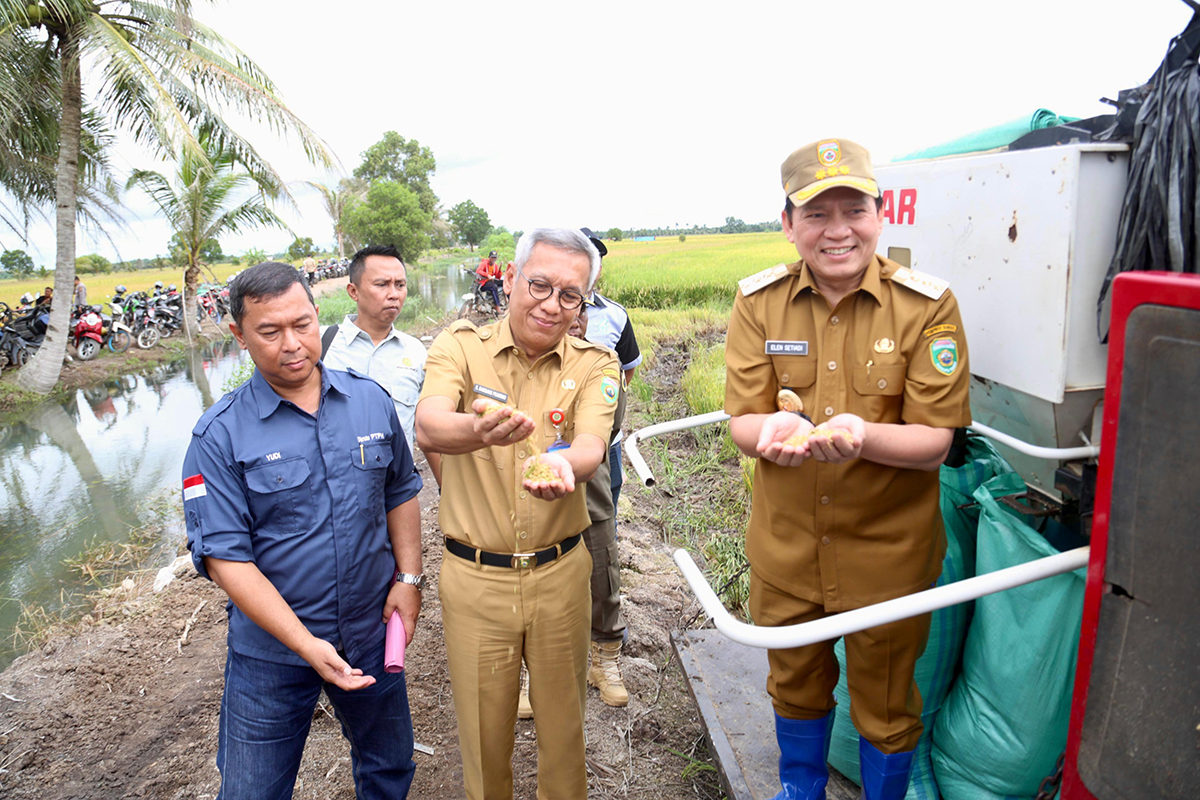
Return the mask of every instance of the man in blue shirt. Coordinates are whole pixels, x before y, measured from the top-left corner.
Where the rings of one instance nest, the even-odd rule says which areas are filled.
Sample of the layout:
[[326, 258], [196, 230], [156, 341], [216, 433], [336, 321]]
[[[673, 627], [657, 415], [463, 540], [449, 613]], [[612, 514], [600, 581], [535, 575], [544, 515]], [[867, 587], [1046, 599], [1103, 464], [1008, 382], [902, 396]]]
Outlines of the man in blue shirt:
[[414, 773], [411, 720], [403, 674], [384, 671], [385, 620], [398, 610], [410, 642], [421, 604], [420, 480], [389, 395], [370, 378], [321, 367], [317, 312], [309, 291], [294, 267], [269, 261], [240, 274], [230, 288], [231, 330], [258, 368], [249, 382], [221, 399], [197, 422], [184, 464], [184, 503], [189, 545], [197, 571], [215, 581], [230, 596], [228, 648], [217, 757], [223, 800], [290, 798], [317, 699], [324, 688], [351, 743], [356, 792], [359, 800], [406, 797]]

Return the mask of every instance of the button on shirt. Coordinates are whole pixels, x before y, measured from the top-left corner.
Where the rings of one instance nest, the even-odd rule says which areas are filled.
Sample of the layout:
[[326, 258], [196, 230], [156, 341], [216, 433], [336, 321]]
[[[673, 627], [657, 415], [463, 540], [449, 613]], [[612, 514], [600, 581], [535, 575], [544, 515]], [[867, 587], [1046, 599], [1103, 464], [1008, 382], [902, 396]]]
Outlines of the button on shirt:
[[322, 361], [328, 366], [342, 370], [353, 369], [372, 378], [385, 388], [391, 396], [403, 431], [411, 452], [415, 453], [415, 410], [423, 382], [427, 351], [424, 345], [411, 335], [392, 329], [381, 343], [376, 346], [370, 336], [356, 325], [357, 313], [346, 316]]
[[[184, 506], [190, 550], [197, 570], [207, 578], [203, 557], [255, 563], [311, 633], [343, 650], [352, 664], [385, 634], [382, 611], [396, 566], [387, 528], [386, 512], [416, 496], [423, 482], [415, 470], [390, 398], [374, 381], [351, 373], [322, 368], [321, 401], [315, 417], [280, 397], [256, 371], [249, 382], [221, 399], [197, 423], [184, 463]], [[306, 662], [229, 603], [229, 645], [240, 654], [279, 663], [302, 665]]]
[[[566, 419], [559, 429], [568, 443], [581, 434], [592, 434], [607, 444], [618, 397], [618, 382], [604, 371], [615, 371], [616, 357], [608, 350], [573, 337], [564, 337], [555, 349], [530, 364], [514, 342], [507, 317], [498, 322], [478, 328], [465, 321], [457, 322], [437, 337], [430, 349], [422, 398], [438, 395], [452, 400], [457, 412], [471, 413], [475, 399], [494, 399], [497, 394], [506, 396], [508, 404], [532, 416], [536, 426], [533, 437], [539, 452], [546, 452], [558, 435], [548, 416], [552, 409], [564, 410]], [[546, 501], [529, 495], [522, 488], [524, 462], [532, 453], [526, 441], [509, 446], [489, 446], [468, 454], [444, 456], [439, 523], [447, 536], [476, 548], [497, 553], [529, 552], [547, 548], [587, 528], [590, 523], [582, 485], [562, 500]]]
[[[789, 264], [787, 276], [747, 296], [737, 292], [727, 336], [725, 409], [731, 416], [776, 412], [776, 393], [784, 387], [797, 392], [816, 425], [839, 413], [854, 413], [869, 422], [918, 424], [952, 429], [970, 424], [967, 350], [957, 303], [948, 289], [936, 301], [891, 279], [900, 265], [876, 256], [859, 286], [832, 310], [818, 291], [804, 262]], [[820, 463], [811, 458], [794, 468], [757, 460], [746, 548], [753, 569], [768, 583], [835, 612], [905, 595], [930, 585], [940, 573], [946, 542], [939, 506], [939, 472], [890, 467], [860, 458], [843, 464]], [[791, 352], [767, 354], [767, 341], [808, 343], [806, 356]]]

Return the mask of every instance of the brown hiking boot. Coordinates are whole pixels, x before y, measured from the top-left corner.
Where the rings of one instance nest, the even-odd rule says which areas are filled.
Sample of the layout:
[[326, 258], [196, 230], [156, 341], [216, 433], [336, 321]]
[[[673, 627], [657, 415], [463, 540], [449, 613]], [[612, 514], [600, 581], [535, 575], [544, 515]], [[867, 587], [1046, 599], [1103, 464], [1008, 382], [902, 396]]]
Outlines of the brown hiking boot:
[[529, 677], [527, 669], [522, 661], [518, 709], [518, 719], [532, 719], [534, 714], [529, 697]]
[[588, 670], [587, 679], [588, 684], [599, 689], [602, 701], [608, 706], [623, 707], [628, 704], [629, 696], [623, 682], [618, 659], [622, 646], [622, 641], [606, 642], [592, 641], [590, 649], [591, 665]]

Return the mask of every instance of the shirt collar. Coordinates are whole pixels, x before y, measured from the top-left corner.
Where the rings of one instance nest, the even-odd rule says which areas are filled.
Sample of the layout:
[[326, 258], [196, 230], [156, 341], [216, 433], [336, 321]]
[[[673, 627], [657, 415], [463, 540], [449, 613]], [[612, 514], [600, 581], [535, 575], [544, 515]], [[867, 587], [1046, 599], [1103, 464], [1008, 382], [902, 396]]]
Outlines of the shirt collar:
[[[510, 318], [506, 315], [499, 323], [496, 335], [498, 347], [496, 355], [506, 351], [511, 348], [521, 350], [513, 338], [510, 323]], [[557, 354], [560, 364], [564, 362], [567, 344], [566, 340], [568, 336], [564, 335], [558, 343], [547, 355], [551, 353]]]
[[[882, 297], [881, 278], [891, 277], [891, 267], [883, 264], [878, 255], [874, 255], [865, 272], [858, 289], [867, 292], [879, 303]], [[788, 273], [797, 276], [792, 298], [798, 297], [804, 289], [818, 290], [811, 271], [805, 261], [801, 260], [788, 265]]]
[[[339, 335], [343, 337], [343, 343], [348, 345], [353, 341], [361, 334], [374, 346], [375, 346], [373, 341], [368, 333], [360, 328], [356, 323], [358, 314], [347, 314], [339, 328]], [[392, 338], [399, 338], [396, 330], [393, 326], [380, 344]]]
[[606, 306], [605, 299], [597, 292], [593, 291], [587, 301], [592, 306], [599, 308], [603, 308]]
[[[265, 419], [273, 413], [284, 400], [270, 385], [262, 375], [260, 371], [256, 369], [250, 381], [251, 387], [260, 419]], [[321, 375], [321, 396], [323, 401], [330, 388], [344, 395], [349, 396], [347, 382], [342, 380], [341, 376], [337, 376], [335, 370], [326, 370], [323, 364], [317, 364]]]

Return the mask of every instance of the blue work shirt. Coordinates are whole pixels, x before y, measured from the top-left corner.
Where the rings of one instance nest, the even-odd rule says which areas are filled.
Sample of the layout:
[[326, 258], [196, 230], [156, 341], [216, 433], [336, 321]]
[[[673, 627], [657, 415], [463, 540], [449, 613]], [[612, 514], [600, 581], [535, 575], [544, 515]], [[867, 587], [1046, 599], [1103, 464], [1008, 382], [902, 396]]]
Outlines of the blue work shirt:
[[[385, 513], [416, 496], [422, 485], [389, 395], [373, 379], [321, 366], [321, 401], [315, 417], [279, 396], [257, 371], [247, 383], [222, 398], [197, 422], [184, 463], [184, 504], [189, 546], [196, 569], [207, 578], [203, 557], [255, 563], [311, 633], [343, 651], [351, 665], [386, 633], [381, 615], [396, 567]], [[305, 661], [229, 602], [229, 646], [239, 654], [284, 664], [305, 665]]]

